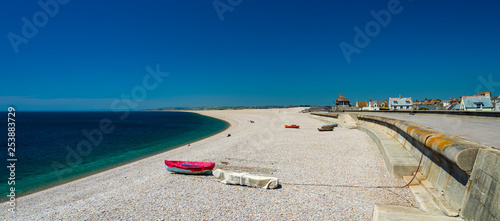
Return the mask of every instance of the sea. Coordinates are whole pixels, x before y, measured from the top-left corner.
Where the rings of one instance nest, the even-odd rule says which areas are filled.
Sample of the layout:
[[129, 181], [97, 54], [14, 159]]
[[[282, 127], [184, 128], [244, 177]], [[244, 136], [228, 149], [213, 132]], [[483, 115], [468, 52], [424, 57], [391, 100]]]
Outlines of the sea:
[[3, 132], [4, 144], [0, 154], [1, 163], [0, 174], [0, 202], [10, 201], [11, 188], [15, 188], [14, 195], [18, 197], [119, 166], [187, 144], [211, 136], [224, 130], [229, 126], [228, 122], [194, 113], [162, 111], [98, 112], [22, 112], [15, 112], [15, 125], [9, 125], [15, 128], [15, 150], [7, 148], [8, 136], [7, 111], [4, 114], [5, 122], [0, 127]]

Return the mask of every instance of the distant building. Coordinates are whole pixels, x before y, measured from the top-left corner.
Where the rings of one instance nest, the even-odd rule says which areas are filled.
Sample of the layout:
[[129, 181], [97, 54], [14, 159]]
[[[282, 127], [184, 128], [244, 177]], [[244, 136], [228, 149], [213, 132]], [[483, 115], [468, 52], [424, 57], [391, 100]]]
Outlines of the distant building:
[[368, 110], [368, 103], [365, 101], [358, 101], [357, 99], [356, 103], [356, 107], [357, 107], [361, 110]]
[[457, 98], [459, 99], [455, 98], [451, 99], [451, 104], [449, 108], [448, 106], [448, 110], [457, 111], [461, 110], [460, 109], [462, 97]]
[[421, 110], [436, 110], [438, 109], [437, 105], [429, 104], [430, 105], [423, 104], [425, 105], [415, 105], [416, 109]]
[[489, 96], [479, 95], [475, 95], [471, 96], [463, 96], [461, 100], [460, 106], [460, 110], [469, 111], [493, 111], [494, 109], [491, 97], [488, 95]]
[[342, 107], [347, 107], [351, 106], [351, 105], [348, 99], [341, 94], [340, 95], [340, 96], [336, 98], [335, 102], [335, 106]]
[[[452, 98], [445, 100], [441, 101], [439, 109], [442, 110], [453, 110], [454, 107], [459, 103], [457, 98]], [[458, 107], [457, 109], [459, 109], [459, 104]]]
[[450, 105], [449, 100], [445, 100], [445, 102], [443, 102], [439, 99], [438, 98], [434, 99], [430, 99], [426, 98], [422, 101], [417, 100], [413, 101], [414, 107], [416, 107], [416, 109], [423, 110], [432, 110], [445, 109], [444, 107]]
[[389, 103], [388, 103], [390, 111], [391, 110], [409, 110], [413, 109], [413, 102], [411, 97], [401, 97], [401, 95], [397, 98], [389, 98]]
[[441, 100], [437, 99], [434, 99], [427, 101], [423, 104], [428, 105], [435, 105], [441, 102]]
[[336, 98], [335, 102], [335, 106], [332, 107], [332, 110], [339, 111], [351, 110], [351, 111], [355, 110], [359, 110], [359, 108], [354, 106], [353, 107], [349, 100], [341, 94], [340, 95], [340, 96]]
[[488, 96], [491, 97], [491, 92], [489, 92], [488, 89], [486, 92], [482, 92], [478, 95], [484, 96]]
[[452, 103], [451, 102], [451, 98], [446, 100], [441, 101], [441, 102], [443, 109], [447, 109]]
[[372, 101], [370, 98], [368, 105], [368, 109], [371, 110], [387, 110], [388, 108], [387, 100], [383, 101]]
[[447, 107], [447, 110], [458, 111], [460, 110], [460, 104], [456, 103], [454, 103], [452, 104]]

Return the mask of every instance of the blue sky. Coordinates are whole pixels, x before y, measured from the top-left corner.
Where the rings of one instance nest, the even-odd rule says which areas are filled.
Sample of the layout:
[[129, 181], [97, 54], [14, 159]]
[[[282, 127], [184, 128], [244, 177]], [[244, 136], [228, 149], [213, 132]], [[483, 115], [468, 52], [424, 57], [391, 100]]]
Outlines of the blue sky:
[[[497, 96], [500, 91], [500, 1], [425, 1], [421, 0], [357, 1], [251, 1], [247, 0], [185, 1], [113, 1], [41, 0], [48, 5], [49, 13], [35, 1], [11, 1], [0, 9], [1, 27], [0, 53], [2, 82], [0, 90], [0, 105], [4, 108], [12, 104], [19, 110], [106, 110], [118, 108], [148, 109], [152, 108], [182, 106], [283, 105], [296, 104], [329, 105], [341, 93], [352, 101], [373, 99], [379, 100], [400, 95], [417, 99], [458, 97], [489, 89]], [[170, 73], [159, 82], [150, 77], [146, 84], [156, 86], [145, 89], [143, 79], [152, 74], [145, 69], [149, 66], [156, 71]], [[356, 47], [356, 26], [365, 34], [368, 24], [369, 43]], [[357, 48], [359, 52], [350, 54], [350, 63], [339, 46], [342, 42]], [[391, 17], [383, 27], [371, 13], [389, 13]], [[126, 96], [136, 106], [124, 105]], [[36, 33], [29, 29], [26, 20], [36, 28]], [[480, 78], [488, 80], [486, 85]]]

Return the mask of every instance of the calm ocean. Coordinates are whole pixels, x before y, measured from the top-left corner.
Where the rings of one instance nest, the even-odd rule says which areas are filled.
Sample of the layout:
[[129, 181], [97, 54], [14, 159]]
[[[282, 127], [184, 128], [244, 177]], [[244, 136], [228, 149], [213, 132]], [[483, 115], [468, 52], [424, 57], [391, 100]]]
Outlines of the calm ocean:
[[[7, 123], [1, 124], [4, 140], [4, 149], [0, 151], [0, 158], [3, 162], [0, 171], [1, 182], [0, 187], [1, 196], [0, 201], [8, 201], [9, 187], [15, 187], [17, 197], [85, 176], [118, 166], [192, 142], [215, 134], [225, 129], [229, 126], [227, 122], [193, 113], [177, 112], [137, 111], [125, 116], [123, 112], [16, 112], [15, 121], [15, 157], [8, 156], [7, 143]], [[8, 158], [15, 158], [15, 185], [8, 186], [10, 174]], [[7, 120], [7, 112], [3, 115]]]

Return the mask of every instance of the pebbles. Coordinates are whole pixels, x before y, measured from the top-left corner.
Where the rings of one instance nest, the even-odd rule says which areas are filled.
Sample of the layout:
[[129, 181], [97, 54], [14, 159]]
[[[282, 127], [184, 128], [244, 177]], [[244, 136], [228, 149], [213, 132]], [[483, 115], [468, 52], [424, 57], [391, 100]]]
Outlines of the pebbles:
[[[91, 176], [18, 199], [16, 215], [7, 214], [6, 209], [0, 211], [2, 217], [21, 220], [58, 219], [76, 220], [115, 219], [140, 220], [169, 220], [173, 219], [186, 220], [371, 220], [374, 203], [408, 206], [415, 206], [414, 199], [408, 189], [396, 189], [352, 188], [327, 186], [289, 185], [293, 184], [315, 184], [373, 186], [401, 186], [405, 184], [402, 180], [395, 180], [389, 174], [383, 162], [375, 153], [369, 137], [361, 131], [341, 128], [335, 128], [333, 132], [318, 132], [316, 128], [324, 123], [305, 114], [299, 113], [300, 109], [203, 111], [199, 113], [225, 119], [231, 123], [232, 127], [222, 133], [192, 144], [188, 147], [182, 147]], [[221, 184], [212, 176], [190, 176], [168, 173], [163, 166], [164, 159], [177, 160], [210, 161], [219, 163], [216, 167], [230, 167], [257, 175], [278, 177], [282, 183], [281, 188], [270, 190]], [[284, 129], [283, 124], [299, 124], [301, 129]], [[256, 123], [248, 123], [249, 119], [253, 119]], [[227, 164], [220, 164], [221, 160]], [[226, 137], [229, 132], [232, 136]]]

